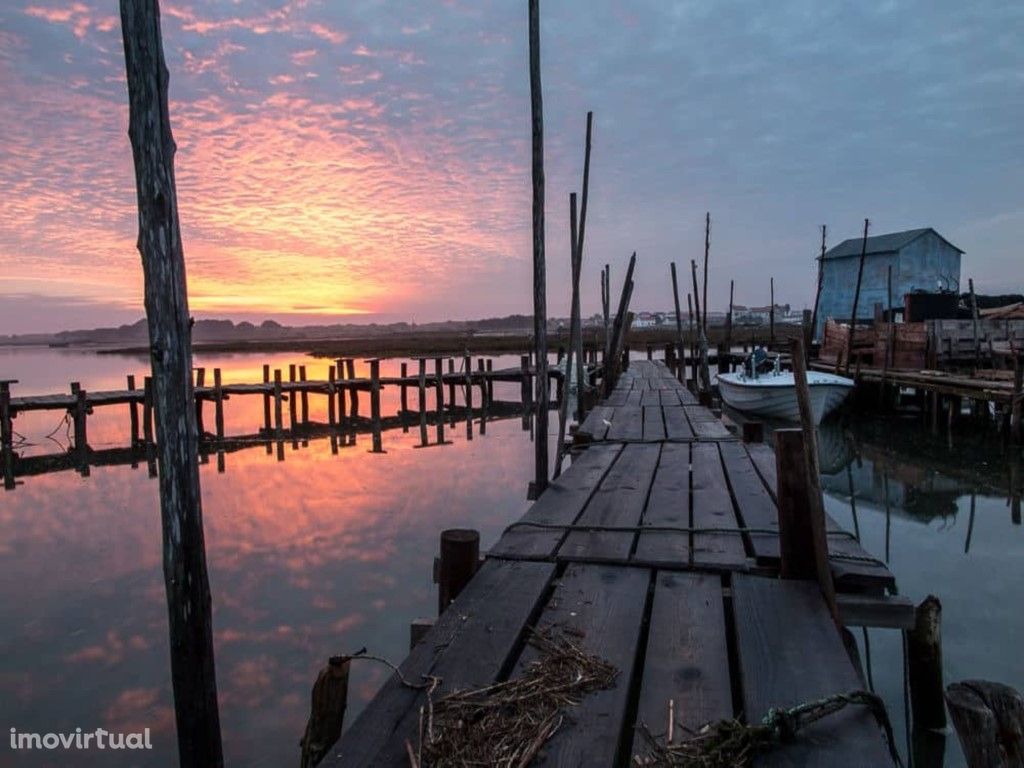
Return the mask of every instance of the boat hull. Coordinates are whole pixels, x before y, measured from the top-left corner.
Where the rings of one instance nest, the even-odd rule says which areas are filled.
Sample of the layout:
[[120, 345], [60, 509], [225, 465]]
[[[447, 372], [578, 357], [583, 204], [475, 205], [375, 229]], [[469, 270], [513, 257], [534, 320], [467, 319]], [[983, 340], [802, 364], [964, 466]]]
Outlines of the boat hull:
[[[747, 379], [739, 374], [722, 374], [717, 377], [721, 399], [728, 405], [736, 410], [769, 418], [799, 422], [800, 416], [792, 374], [767, 375], [756, 379]], [[808, 378], [812, 414], [815, 424], [820, 423], [821, 419], [840, 405], [852, 390], [853, 382], [838, 376], [830, 376], [826, 379]]]

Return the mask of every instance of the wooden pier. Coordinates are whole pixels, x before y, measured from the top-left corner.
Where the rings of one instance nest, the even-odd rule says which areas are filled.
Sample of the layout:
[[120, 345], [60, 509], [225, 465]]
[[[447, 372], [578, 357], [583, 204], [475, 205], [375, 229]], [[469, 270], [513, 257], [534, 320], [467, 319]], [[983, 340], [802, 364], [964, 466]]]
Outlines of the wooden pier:
[[[399, 668], [405, 681], [438, 678], [434, 699], [456, 690], [482, 687], [520, 675], [537, 655], [526, 640], [531, 628], [559, 627], [574, 635], [580, 647], [620, 670], [614, 687], [584, 696], [578, 705], [567, 708], [564, 722], [530, 765], [617, 766], [640, 764], [650, 748], [645, 731], [664, 742], [670, 729], [677, 735], [710, 722], [736, 718], [755, 725], [774, 708], [783, 708], [865, 688], [845, 624], [908, 625], [914, 606], [884, 594], [895, 585], [890, 571], [829, 520], [826, 549], [793, 553], [780, 542], [779, 523], [799, 517], [788, 496], [779, 502], [775, 455], [767, 446], [740, 442], [676, 380], [662, 362], [634, 361], [608, 396], [581, 425], [576, 436], [576, 459], [489, 551], [478, 572]], [[321, 764], [340, 766], [408, 766], [422, 735], [426, 693], [392, 676]], [[853, 766], [894, 764], [881, 727], [867, 707], [852, 705], [800, 731], [794, 739], [759, 758], [757, 765]], [[832, 604], [823, 585], [812, 577], [815, 557], [826, 558], [838, 594]], [[803, 578], [780, 579], [780, 570]]]
[[[216, 451], [219, 471], [224, 470], [224, 455], [257, 442], [265, 443], [269, 453], [273, 442], [278, 444], [278, 459], [284, 460], [283, 443], [291, 441], [293, 446], [317, 437], [333, 437], [336, 445], [352, 444], [355, 434], [371, 434], [375, 451], [380, 451], [382, 431], [419, 425], [422, 446], [445, 443], [444, 424], [465, 420], [469, 439], [476, 420], [484, 431], [488, 420], [522, 416], [529, 426], [536, 369], [525, 355], [519, 367], [495, 369], [491, 359], [479, 358], [474, 369], [472, 358], [448, 359], [447, 372], [440, 357], [418, 359], [418, 374], [408, 376], [405, 362], [400, 376], [380, 376], [380, 360], [368, 360], [369, 376], [356, 377], [354, 359], [338, 359], [323, 379], [308, 378], [306, 365], [289, 365], [287, 372], [264, 365], [262, 383], [223, 383], [220, 369], [213, 369], [212, 386], [207, 383], [205, 368], [195, 368], [193, 388], [201, 458]], [[10, 380], [0, 382], [0, 449], [5, 490], [15, 489], [17, 477], [74, 469], [87, 476], [90, 466], [146, 462], [155, 473], [154, 400], [149, 377], [139, 387], [133, 374], [128, 376], [125, 390], [87, 391], [72, 381], [68, 393], [13, 396]], [[14, 441], [14, 421], [19, 414], [36, 411], [66, 412], [73, 440], [67, 451], [39, 456], [20, 456]], [[93, 450], [88, 443], [88, 419], [96, 408], [127, 406], [127, 447]], [[262, 397], [263, 426], [256, 434], [227, 435], [225, 431], [225, 405], [232, 397]], [[499, 381], [519, 384], [521, 402], [495, 401], [494, 386]], [[381, 391], [386, 387], [400, 388], [400, 407], [394, 415], [381, 413]], [[310, 420], [310, 397], [326, 397], [327, 423]], [[563, 394], [563, 369], [554, 365], [547, 370], [548, 381], [555, 383], [559, 399]], [[204, 406], [211, 403], [214, 411], [213, 431], [206, 429]], [[369, 414], [360, 415], [360, 399], [369, 400]], [[437, 433], [436, 444], [426, 437], [429, 426]], [[428, 393], [434, 392], [434, 408], [427, 408]], [[410, 393], [417, 399], [411, 408]], [[474, 408], [474, 389], [478, 394]]]

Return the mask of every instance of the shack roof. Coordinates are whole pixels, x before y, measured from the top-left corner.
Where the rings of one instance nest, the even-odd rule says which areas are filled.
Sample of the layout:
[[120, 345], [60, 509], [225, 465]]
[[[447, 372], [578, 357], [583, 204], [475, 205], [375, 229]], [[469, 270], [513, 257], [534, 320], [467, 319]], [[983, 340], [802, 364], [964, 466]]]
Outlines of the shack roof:
[[[929, 227], [867, 237], [867, 254], [892, 253], [898, 251], [926, 233], [931, 232], [952, 248], [962, 254], [965, 252], [952, 244], [933, 229]], [[823, 256], [826, 260], [860, 255], [862, 250], [863, 238], [852, 238], [843, 241], [826, 252]]]

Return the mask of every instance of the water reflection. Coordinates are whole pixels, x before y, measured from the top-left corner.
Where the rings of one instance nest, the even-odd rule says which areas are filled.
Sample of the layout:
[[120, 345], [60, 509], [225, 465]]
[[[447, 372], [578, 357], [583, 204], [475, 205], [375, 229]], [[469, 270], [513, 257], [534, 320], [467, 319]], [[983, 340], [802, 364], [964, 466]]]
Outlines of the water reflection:
[[[297, 760], [311, 683], [328, 656], [365, 646], [395, 660], [406, 655], [410, 619], [436, 612], [436, 596], [429, 576], [441, 528], [467, 526], [480, 529], [484, 547], [526, 509], [525, 489], [533, 467], [533, 447], [518, 415], [505, 419], [494, 404], [482, 415], [477, 389], [471, 443], [464, 430], [450, 428], [451, 418], [463, 421], [469, 408], [456, 388], [457, 412], [439, 419], [429, 391], [424, 441], [418, 413], [408, 418], [407, 433], [397, 424], [380, 432], [380, 453], [375, 453], [372, 433], [310, 435], [265, 446], [261, 441], [224, 453], [227, 472], [219, 473], [214, 458], [202, 466], [202, 486], [226, 761], [239, 765], [279, 765]], [[150, 727], [156, 750], [132, 755], [143, 765], [169, 765], [175, 760], [157, 489], [140, 460], [137, 470], [130, 463], [93, 466], [88, 480], [71, 471], [34, 475], [0, 500], [0, 724], [28, 731], [74, 731], [75, 727], [130, 731]], [[98, 410], [90, 420], [90, 445], [99, 452], [127, 443], [128, 418], [124, 407]], [[229, 432], [256, 434], [264, 419], [260, 397], [240, 398], [225, 410]], [[356, 666], [351, 680], [349, 723], [386, 677], [378, 665]], [[257, 381], [266, 357], [221, 356], [196, 362], [225, 369], [225, 381]], [[112, 370], [82, 380], [89, 389], [117, 388], [131, 361], [103, 359]], [[41, 438], [53, 425], [24, 413], [17, 426], [38, 445], [27, 451], [50, 451]], [[18, 360], [20, 367], [63, 373], [77, 363], [64, 357], [56, 368], [51, 351], [40, 351], [40, 358]], [[63, 391], [66, 385], [39, 375], [24, 391]], [[494, 383], [495, 400], [517, 400], [519, 384]], [[75, 765], [109, 765], [109, 755], [76, 754]], [[383, 389], [383, 412], [398, 411], [398, 388]], [[310, 397], [310, 419], [323, 420], [324, 398]], [[80, 358], [86, 368], [96, 360], [87, 354]], [[288, 366], [283, 356], [272, 365]]]
[[[1004, 449], [995, 436], [980, 429], [956, 431], [951, 437], [934, 438], [913, 418], [852, 419], [848, 414], [843, 420], [826, 422], [819, 429], [819, 446], [827, 511], [843, 526], [854, 531], [867, 551], [889, 563], [898, 581], [900, 592], [917, 602], [934, 593], [943, 603], [943, 651], [946, 684], [967, 678], [993, 679], [1024, 690], [1024, 670], [1017, 651], [1024, 639], [1024, 617], [1010, 605], [1024, 575], [1024, 536], [1021, 529], [1021, 455], [1019, 449]], [[886, 700], [905, 753], [920, 767], [966, 765], [955, 734], [908, 734], [903, 641], [898, 630], [873, 629], [861, 631], [858, 641], [869, 685]]]

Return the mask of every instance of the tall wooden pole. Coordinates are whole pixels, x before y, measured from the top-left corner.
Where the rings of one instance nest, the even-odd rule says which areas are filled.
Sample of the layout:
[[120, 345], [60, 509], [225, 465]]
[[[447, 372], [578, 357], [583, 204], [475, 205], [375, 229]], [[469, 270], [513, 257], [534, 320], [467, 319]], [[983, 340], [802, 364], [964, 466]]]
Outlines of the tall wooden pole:
[[150, 339], [163, 543], [163, 562], [169, 621], [172, 683], [175, 703], [179, 760], [180, 766], [215, 767], [223, 765], [212, 636], [211, 601], [205, 554], [198, 459], [198, 439], [191, 374], [192, 358], [185, 266], [178, 218], [173, 160], [176, 149], [170, 126], [168, 102], [168, 75], [163, 52], [157, 0], [121, 0], [120, 6], [129, 98], [129, 133], [135, 165], [139, 227], [138, 247], [143, 263], [145, 304]]
[[775, 341], [775, 310], [774, 287], [774, 278], [770, 276], [770, 302], [769, 315], [770, 325], [769, 348], [774, 347]]
[[585, 151], [578, 234], [575, 247], [576, 269], [574, 276], [574, 293], [576, 324], [572, 342], [576, 347], [577, 410], [576, 415], [578, 421], [582, 421], [583, 405], [582, 395], [584, 384], [584, 364], [582, 342], [582, 325], [580, 314], [579, 282], [581, 276], [587, 212], [592, 139], [593, 111], [587, 111]]
[[862, 243], [862, 251], [859, 262], [858, 273], [854, 296], [847, 344], [846, 367], [846, 372], [848, 375], [851, 362], [858, 307], [864, 266], [866, 254], [869, 224], [867, 217], [864, 221], [864, 229]]
[[676, 266], [675, 262], [671, 262], [670, 266], [673, 292], [674, 303], [676, 316], [676, 322], [679, 364], [682, 366], [685, 360], [680, 302]]
[[969, 278], [969, 291], [972, 320], [975, 368], [978, 367], [980, 360], [980, 343], [979, 328], [978, 324], [979, 320], [979, 315], [973, 282], [973, 278]]
[[[580, 324], [580, 298], [579, 294], [580, 262], [579, 238], [577, 224], [577, 202], [576, 193], [570, 193], [569, 199], [570, 213], [570, 254], [572, 285], [572, 294], [570, 320], [570, 339], [575, 340]], [[558, 442], [556, 448], [556, 460], [552, 478], [557, 478], [560, 474], [564, 451], [565, 432], [568, 419], [568, 382], [571, 378], [574, 365], [574, 353], [580, 359], [582, 351], [576, 352], [575, 343], [570, 343], [559, 404], [559, 419]], [[580, 373], [577, 382], [577, 398], [582, 388], [582, 376]]]
[[[700, 374], [698, 385], [699, 391], [706, 392], [710, 390], [710, 375], [708, 370], [707, 353], [707, 337], [704, 329], [698, 321], [698, 343], [700, 362], [699, 370]], [[701, 304], [698, 298], [697, 269], [696, 262], [691, 260], [691, 267], [694, 293], [695, 313], [699, 319], [701, 316]], [[706, 308], [703, 316], [706, 318]]]
[[817, 321], [820, 296], [822, 290], [824, 259], [826, 248], [826, 225], [821, 225], [821, 232], [822, 234], [820, 255], [818, 261], [818, 273], [814, 307], [813, 310], [811, 324], [811, 336], [812, 340], [816, 337]]
[[734, 293], [734, 280], [730, 280], [730, 291], [729, 308], [727, 317], [726, 338], [725, 346], [730, 358], [730, 371], [731, 369], [732, 341], [733, 319]]
[[705, 246], [703, 270], [703, 291], [701, 303], [703, 306], [703, 312], [701, 326], [705, 336], [707, 333], [707, 325], [708, 303], [707, 298], [708, 276], [708, 268], [710, 237], [710, 212], [706, 212], [705, 242]]
[[529, 65], [531, 100], [532, 148], [532, 179], [533, 271], [536, 405], [535, 474], [534, 494], [539, 495], [547, 486], [549, 469], [548, 452], [548, 420], [549, 386], [547, 371], [547, 357], [546, 286], [544, 216], [545, 194], [542, 91], [541, 79], [539, 0], [528, 0], [529, 26]]
[[604, 340], [605, 356], [607, 359], [608, 350], [608, 346], [610, 339], [610, 264], [605, 264], [603, 274], [603, 282], [604, 292], [602, 298], [602, 306], [604, 330]]

